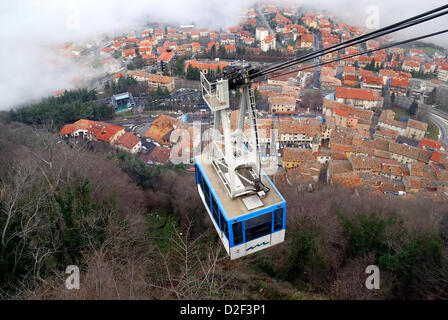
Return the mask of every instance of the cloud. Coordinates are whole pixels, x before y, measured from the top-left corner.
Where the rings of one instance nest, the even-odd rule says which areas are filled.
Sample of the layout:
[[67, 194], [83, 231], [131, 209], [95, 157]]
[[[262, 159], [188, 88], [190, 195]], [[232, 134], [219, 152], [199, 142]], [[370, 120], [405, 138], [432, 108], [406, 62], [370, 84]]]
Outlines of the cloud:
[[[92, 71], [85, 67], [81, 67], [57, 53], [54, 46], [67, 42], [88, 41], [99, 37], [104, 33], [112, 34], [136, 31], [147, 22], [166, 23], [176, 26], [193, 22], [198, 26], [216, 29], [236, 25], [241, 17], [242, 9], [252, 5], [254, 0], [141, 0], [69, 0], [65, 1], [47, 0], [1, 0], [0, 5], [1, 36], [0, 59], [4, 76], [0, 80], [0, 92], [2, 96], [0, 111], [50, 94], [55, 90], [70, 87], [70, 79]], [[380, 24], [385, 25], [444, 4], [444, 0], [410, 1], [376, 1], [379, 10]], [[341, 0], [337, 1], [323, 0], [304, 0], [299, 3], [320, 10], [326, 9], [344, 18], [363, 25], [368, 17], [366, 10], [374, 1], [356, 0]], [[447, 18], [444, 23], [432, 23], [432, 30], [439, 30], [447, 27]], [[422, 31], [419, 27], [415, 32]], [[287, 1], [277, 1], [282, 4]], [[438, 38], [437, 42], [445, 38]]]

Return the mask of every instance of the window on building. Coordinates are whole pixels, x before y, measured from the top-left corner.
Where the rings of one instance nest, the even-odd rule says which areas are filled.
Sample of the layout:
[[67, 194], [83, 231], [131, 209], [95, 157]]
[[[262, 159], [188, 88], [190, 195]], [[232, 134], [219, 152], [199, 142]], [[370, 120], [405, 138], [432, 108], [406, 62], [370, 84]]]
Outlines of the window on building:
[[262, 215], [261, 215], [245, 221], [245, 228], [246, 242], [250, 241], [257, 238], [264, 236], [271, 233], [272, 219], [272, 213], [267, 213]]

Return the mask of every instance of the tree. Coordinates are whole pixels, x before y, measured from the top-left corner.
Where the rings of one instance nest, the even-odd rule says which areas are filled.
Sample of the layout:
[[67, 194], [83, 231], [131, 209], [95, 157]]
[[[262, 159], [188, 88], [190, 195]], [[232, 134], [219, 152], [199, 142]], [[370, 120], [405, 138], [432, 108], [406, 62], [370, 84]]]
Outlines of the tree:
[[418, 108], [418, 104], [415, 99], [410, 106], [408, 111], [411, 116], [415, 116], [417, 113]]
[[221, 58], [225, 58], [227, 54], [225, 47], [226, 46], [221, 45], [218, 50], [218, 56]]
[[392, 106], [395, 105], [395, 100], [396, 96], [395, 92], [392, 92], [391, 97], [390, 95]]
[[193, 80], [200, 80], [200, 73], [199, 69], [190, 65], [189, 65], [187, 69], [186, 78], [186, 79]]
[[185, 58], [183, 57], [181, 57], [177, 59], [175, 65], [176, 74], [178, 75], [182, 75], [184, 74]]
[[211, 47], [210, 52], [210, 56], [212, 59], [216, 58], [217, 53], [216, 46], [215, 44]]

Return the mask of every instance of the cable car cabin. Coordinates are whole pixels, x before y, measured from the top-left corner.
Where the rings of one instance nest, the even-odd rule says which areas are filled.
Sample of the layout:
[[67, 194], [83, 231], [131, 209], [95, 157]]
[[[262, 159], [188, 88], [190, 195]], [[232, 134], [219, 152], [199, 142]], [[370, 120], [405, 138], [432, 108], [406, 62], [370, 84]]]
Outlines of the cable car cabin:
[[233, 260], [275, 245], [284, 241], [285, 236], [286, 202], [267, 176], [262, 172], [261, 177], [262, 181], [270, 190], [262, 200], [257, 194], [243, 196], [231, 199], [212, 164], [208, 161], [200, 161], [207, 156], [203, 155], [195, 158], [196, 178], [199, 194], [227, 252]]

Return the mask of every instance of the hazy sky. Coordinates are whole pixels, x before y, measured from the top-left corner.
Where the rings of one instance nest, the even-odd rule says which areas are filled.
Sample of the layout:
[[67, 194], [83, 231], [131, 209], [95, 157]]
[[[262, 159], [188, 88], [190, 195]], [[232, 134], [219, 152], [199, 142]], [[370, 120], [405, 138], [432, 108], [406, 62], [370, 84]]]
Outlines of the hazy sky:
[[[86, 71], [56, 54], [52, 48], [56, 44], [71, 41], [88, 40], [101, 33], [119, 31], [132, 31], [146, 21], [182, 24], [193, 22], [199, 26], [217, 29], [236, 25], [240, 19], [241, 9], [255, 2], [251, 0], [129, 0], [68, 0], [63, 1], [47, 0], [0, 0], [0, 60], [3, 75], [0, 79], [0, 91], [2, 95], [0, 110], [51, 94], [55, 90], [69, 87], [72, 78]], [[408, 0], [381, 1], [347, 0], [303, 0], [286, 2], [312, 6], [317, 9], [327, 9], [339, 15], [363, 25], [372, 13], [372, 5], [377, 6], [380, 26], [383, 26], [406, 17], [443, 5], [447, 1], [431, 0], [422, 1]], [[414, 29], [415, 34], [448, 28], [448, 18], [444, 17], [424, 28]], [[433, 41], [448, 43], [446, 36]]]

